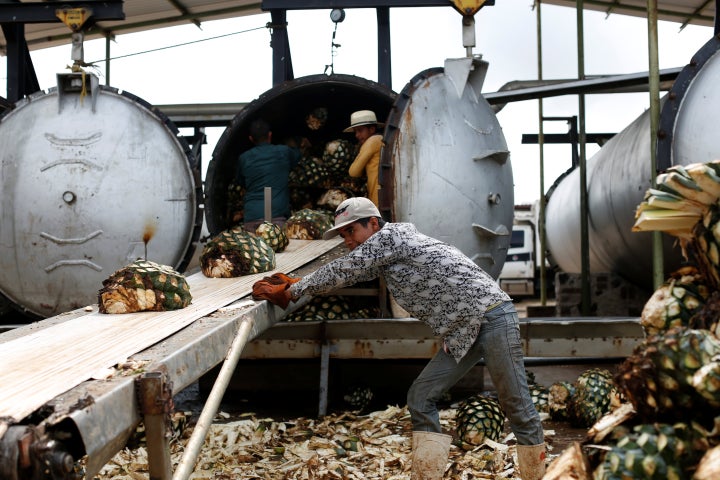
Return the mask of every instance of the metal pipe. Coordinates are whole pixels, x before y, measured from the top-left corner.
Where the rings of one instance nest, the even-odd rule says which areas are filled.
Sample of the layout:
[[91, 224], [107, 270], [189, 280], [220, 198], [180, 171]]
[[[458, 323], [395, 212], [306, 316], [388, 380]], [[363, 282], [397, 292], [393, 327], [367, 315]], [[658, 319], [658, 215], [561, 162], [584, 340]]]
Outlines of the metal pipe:
[[[579, 166], [580, 188], [581, 258], [581, 315], [590, 315], [590, 275], [588, 221], [588, 205], [587, 174], [585, 140], [585, 94], [579, 94]], [[577, 25], [578, 59], [578, 78], [581, 82], [585, 78], [584, 65], [584, 31], [583, 22], [584, 0], [577, 0]]]
[[208, 431], [236, 367], [242, 351], [248, 340], [251, 331], [254, 325], [254, 319], [247, 318], [242, 321], [231, 347], [201, 413], [192, 435], [188, 442], [183, 456], [174, 475], [172, 480], [187, 480], [192, 473]]
[[148, 463], [149, 476], [151, 480], [164, 480], [172, 478], [172, 465], [169, 447], [169, 438], [166, 433], [167, 420], [169, 416], [168, 402], [171, 398], [168, 386], [165, 381], [164, 375], [160, 372], [145, 372], [138, 381], [143, 419], [147, 443]]
[[527, 357], [523, 359], [526, 366], [546, 366], [578, 364], [612, 364], [621, 363], [628, 357], [555, 357], [551, 358], [537, 357]]
[[[535, 99], [580, 94], [619, 93], [646, 92], [648, 88], [648, 71], [630, 74], [614, 75], [586, 75], [584, 80], [570, 79], [547, 79], [540, 82], [536, 80], [516, 80], [505, 83], [497, 92], [483, 93], [484, 97], [497, 113], [508, 103]], [[681, 67], [660, 70], [660, 77], [662, 90], [670, 90], [681, 71]]]
[[272, 222], [272, 187], [264, 187], [264, 220], [267, 222]]
[[[658, 38], [658, 21], [657, 0], [647, 0], [648, 19], [649, 81], [650, 111], [650, 171], [651, 177], [650, 181], [653, 188], [657, 186], [656, 179], [658, 166], [657, 157], [657, 135], [659, 127], [660, 112], [659, 81]], [[653, 285], [655, 289], [659, 288], [664, 281], [663, 241], [662, 232], [656, 231], [652, 236], [653, 268]]]
[[[538, 99], [538, 111], [539, 133], [538, 139], [539, 149], [539, 164], [540, 190], [538, 222], [540, 261], [540, 300], [542, 306], [546, 306], [547, 302], [546, 268], [545, 265], [546, 260], [545, 213], [546, 200], [545, 195], [544, 172], [544, 129], [543, 118], [544, 114], [543, 103], [543, 98]], [[534, 3], [536, 8], [537, 60], [538, 80], [540, 83], [543, 79], [542, 64], [543, 66], [542, 51], [541, 5], [539, 0]]]
[[390, 12], [389, 7], [385, 6], [376, 8], [377, 24], [378, 60], [378, 83], [386, 86], [392, 88], [391, 40], [390, 27]]
[[320, 374], [319, 397], [318, 417], [323, 417], [327, 414], [329, 383], [329, 371], [330, 349], [330, 344], [326, 339], [321, 342], [320, 357]]
[[462, 20], [462, 33], [463, 45], [466, 50], [466, 57], [473, 57], [473, 49], [476, 45], [475, 30], [475, 20], [473, 15], [463, 15]]
[[111, 56], [110, 54], [111, 46], [111, 38], [108, 34], [105, 37], [105, 85], [110, 86], [110, 72], [111, 64], [110, 60]]

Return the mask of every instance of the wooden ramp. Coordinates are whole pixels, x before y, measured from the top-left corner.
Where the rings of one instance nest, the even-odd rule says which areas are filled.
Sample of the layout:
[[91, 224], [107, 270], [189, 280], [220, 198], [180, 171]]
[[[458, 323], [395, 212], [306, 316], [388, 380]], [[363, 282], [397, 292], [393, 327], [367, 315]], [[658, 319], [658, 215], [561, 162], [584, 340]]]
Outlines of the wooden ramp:
[[10, 425], [18, 422], [50, 400], [110, 367], [166, 338], [200, 318], [251, 293], [253, 283], [265, 276], [277, 272], [290, 272], [339, 245], [341, 241], [337, 238], [326, 241], [291, 240], [287, 249], [277, 255], [276, 269], [270, 272], [229, 279], [207, 278], [200, 272], [187, 277], [193, 299], [191, 305], [183, 309], [165, 312], [145, 312], [117, 315], [100, 314], [95, 306], [88, 314], [3, 343], [0, 338], [0, 438]]

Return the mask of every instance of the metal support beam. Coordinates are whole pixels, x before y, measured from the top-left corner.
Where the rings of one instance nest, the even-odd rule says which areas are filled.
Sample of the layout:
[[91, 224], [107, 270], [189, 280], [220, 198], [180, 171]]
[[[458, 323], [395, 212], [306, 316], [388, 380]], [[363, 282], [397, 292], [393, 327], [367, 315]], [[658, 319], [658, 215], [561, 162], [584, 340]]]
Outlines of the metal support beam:
[[[564, 144], [568, 143], [572, 144], [576, 144], [577, 140], [577, 135], [573, 136], [570, 132], [563, 134], [544, 134], [543, 136], [544, 144]], [[590, 133], [586, 135], [586, 143], [596, 143], [601, 146], [616, 134], [613, 133]], [[521, 143], [526, 144], [540, 144], [540, 134], [523, 134]]]
[[378, 44], [378, 83], [386, 86], [392, 89], [391, 54], [390, 29], [389, 7], [377, 7], [377, 14]]
[[104, 0], [100, 2], [96, 1], [91, 2], [85, 1], [41, 2], [32, 2], [0, 3], [0, 23], [48, 23], [61, 22], [56, 15], [57, 9], [92, 8], [92, 16], [90, 21], [107, 20], [125, 20], [125, 15], [123, 9], [124, 0]]
[[[185, 480], [189, 478], [193, 471], [210, 427], [236, 367], [242, 351], [255, 329], [255, 319], [248, 315], [241, 323], [220, 371], [197, 422], [194, 430], [186, 446], [184, 454], [173, 477], [173, 480]], [[274, 316], [274, 309], [269, 315]]]
[[[548, 80], [546, 81], [553, 84], [512, 90], [506, 90], [488, 93], [483, 93], [483, 97], [492, 105], [528, 100], [583, 93], [587, 94], [598, 93], [623, 93], [620, 91], [639, 91], [635, 89], [630, 90], [631, 87], [648, 86], [649, 72], [641, 72], [631, 74], [606, 76], [559, 82]], [[682, 70], [682, 67], [660, 70], [659, 79], [661, 83], [673, 82]]]
[[[322, 354], [322, 343], [328, 343], [330, 360], [337, 359], [395, 360], [400, 359], [426, 360], [432, 358], [441, 347], [442, 342], [427, 325], [415, 319], [366, 319], [278, 323], [248, 344], [243, 355], [243, 360], [292, 359], [318, 359]], [[604, 317], [535, 317], [520, 319], [519, 327], [525, 356], [549, 358], [620, 356], [629, 356], [637, 343], [645, 337], [638, 318]]]
[[180, 128], [187, 127], [221, 127], [226, 128], [232, 120], [241, 110], [247, 106], [247, 103], [213, 103], [211, 104], [176, 104], [156, 105], [157, 109], [162, 112], [171, 119], [176, 126]]
[[[589, 238], [589, 219], [587, 176], [586, 148], [585, 132], [585, 94], [581, 92], [578, 96], [579, 171], [580, 191], [580, 212], [581, 236], [580, 240], [581, 246], [581, 315], [590, 315], [591, 308], [590, 281]], [[584, 0], [577, 0], [576, 8], [577, 32], [578, 77], [581, 81], [585, 78], [584, 33]]]
[[320, 372], [319, 395], [318, 417], [324, 417], [327, 413], [329, 385], [329, 370], [330, 348], [329, 341], [325, 340], [321, 342], [320, 355]]
[[111, 83], [110, 77], [111, 71], [111, 64], [110, 60], [111, 56], [111, 40], [112, 40], [110, 36], [106, 36], [105, 39], [105, 85], [110, 87]]
[[283, 82], [294, 78], [287, 27], [287, 22], [286, 18], [287, 14], [286, 10], [275, 9], [271, 11], [271, 44], [273, 52], [273, 85], [277, 85]]
[[[565, 141], [556, 143], [568, 143], [571, 144], [571, 160], [572, 168], [576, 168], [579, 164], [578, 143], [578, 120], [577, 116], [571, 116], [567, 117], [542, 117], [541, 121], [560, 121], [567, 122], [568, 126], [568, 134], [559, 134]], [[528, 135], [523, 135], [523, 143], [535, 143], [537, 142], [525, 141], [526, 137], [533, 137], [537, 138], [537, 135], [526, 134]], [[546, 143], [554, 143], [556, 142], [548, 142], [547, 138], [552, 138], [553, 134], [545, 134]]]
[[166, 429], [170, 422], [170, 415], [173, 409], [172, 402], [172, 384], [167, 382], [162, 372], [156, 371], [143, 373], [137, 380], [138, 388], [138, 395], [144, 423], [147, 443], [149, 474], [150, 479], [157, 480], [170, 480], [172, 476], [172, 464], [169, 446], [169, 433]]
[[[649, 81], [650, 127], [650, 163], [649, 168], [651, 176], [651, 186], [656, 187], [656, 176], [658, 169], [657, 153], [658, 149], [657, 143], [660, 118], [660, 92], [658, 76], [659, 69], [658, 46], [658, 23], [657, 0], [648, 0], [647, 5], [648, 17], [648, 37]], [[657, 289], [665, 282], [664, 272], [663, 235], [661, 231], [653, 231], [652, 236], [653, 274], [653, 286]]]
[[17, 101], [26, 95], [40, 90], [39, 83], [30, 57], [29, 50], [25, 41], [24, 32], [24, 24], [20, 23], [13, 24], [3, 24], [2, 29], [6, 39], [8, 40], [7, 55], [7, 100], [12, 103]]
[[207, 144], [207, 137], [205, 133], [205, 128], [200, 126], [194, 126], [194, 133], [192, 137], [186, 137], [186, 139], [191, 146], [192, 150], [192, 155], [194, 162], [191, 168], [200, 170], [202, 165], [202, 145]]
[[[346, 8], [368, 8], [391, 7], [445, 7], [452, 6], [451, 0], [263, 0], [261, 6], [262, 10], [283, 9], [323, 9]], [[486, 4], [491, 4], [495, 2], [486, 2]]]
[[[543, 98], [538, 100], [538, 126], [539, 132], [537, 142], [539, 146], [539, 201], [538, 224], [540, 259], [540, 298], [542, 306], [546, 306], [547, 302], [546, 241], [545, 223], [546, 207], [547, 200], [545, 192], [545, 173], [544, 146], [546, 141], [543, 122], [544, 110]], [[536, 28], [538, 82], [543, 80], [542, 33], [542, 25], [541, 2], [536, 0], [535, 4], [536, 12]], [[525, 139], [523, 135], [523, 143]]]

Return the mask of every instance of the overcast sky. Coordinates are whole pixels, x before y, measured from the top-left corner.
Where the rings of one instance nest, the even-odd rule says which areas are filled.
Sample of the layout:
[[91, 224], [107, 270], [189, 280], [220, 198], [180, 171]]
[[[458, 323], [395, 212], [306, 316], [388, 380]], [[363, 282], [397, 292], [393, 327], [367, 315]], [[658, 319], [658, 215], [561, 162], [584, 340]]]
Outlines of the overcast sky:
[[[155, 105], [193, 103], [248, 102], [272, 87], [270, 32], [264, 27], [270, 20], [269, 13], [247, 17], [203, 23], [201, 29], [191, 25], [118, 36], [111, 47], [111, 57], [129, 56], [111, 61], [111, 85], [134, 94]], [[338, 25], [335, 42], [341, 45], [331, 58], [331, 43], [334, 26], [327, 10], [289, 11], [288, 26], [295, 77], [323, 73], [332, 61], [335, 73], [351, 74], [377, 81], [377, 34], [375, 9], [347, 9], [345, 21]], [[483, 92], [496, 92], [508, 81], [537, 79], [536, 15], [531, 0], [498, 0], [495, 6], [486, 6], [475, 16], [477, 44], [474, 51], [490, 63]], [[461, 15], [451, 7], [391, 8], [392, 89], [399, 92], [416, 73], [431, 67], [442, 66], [445, 59], [465, 56], [461, 33]], [[648, 70], [647, 19], [587, 11], [584, 16], [586, 75], [634, 73]], [[538, 133], [537, 100], [511, 103], [497, 115], [510, 148], [514, 174], [516, 203], [529, 203], [539, 198], [538, 146], [521, 144], [522, 133]], [[577, 78], [576, 9], [542, 5], [544, 79]], [[586, 96], [586, 123], [588, 132], [619, 132], [649, 107], [648, 93]], [[712, 36], [712, 28], [688, 26], [680, 32], [678, 23], [659, 22], [660, 69], [685, 66], [691, 58]], [[69, 45], [31, 52], [41, 88], [47, 89], [55, 85], [55, 75], [71, 63]], [[570, 164], [569, 146], [546, 146], [546, 189]], [[577, 116], [578, 97], [570, 96], [544, 100], [545, 116]], [[105, 58], [105, 40], [85, 41], [85, 60], [89, 62]], [[208, 144], [203, 151], [205, 166], [223, 129], [208, 129]], [[567, 132], [566, 124], [546, 123], [546, 132]], [[0, 95], [5, 96], [6, 64], [2, 61]], [[133, 54], [188, 42], [197, 42], [190, 45], [141, 54]], [[588, 158], [598, 150], [596, 146], [588, 145]], [[99, 75], [104, 75], [104, 63], [100, 63]], [[199, 40], [225, 35], [221, 38], [199, 42]]]

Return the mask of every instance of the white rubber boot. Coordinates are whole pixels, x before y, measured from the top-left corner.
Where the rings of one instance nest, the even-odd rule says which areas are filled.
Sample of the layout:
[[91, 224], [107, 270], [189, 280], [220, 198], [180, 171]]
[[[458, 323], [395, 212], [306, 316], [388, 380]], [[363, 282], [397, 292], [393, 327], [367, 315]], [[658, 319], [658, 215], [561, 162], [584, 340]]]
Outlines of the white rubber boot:
[[441, 480], [447, 464], [452, 437], [449, 435], [431, 432], [423, 432], [413, 431], [412, 448], [412, 469], [411, 480]]
[[528, 446], [524, 445], [517, 445], [517, 454], [520, 472], [520, 478], [523, 480], [540, 480], [544, 477], [546, 469], [546, 446], [544, 442], [541, 444]]

